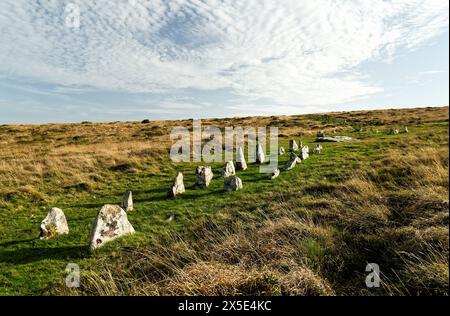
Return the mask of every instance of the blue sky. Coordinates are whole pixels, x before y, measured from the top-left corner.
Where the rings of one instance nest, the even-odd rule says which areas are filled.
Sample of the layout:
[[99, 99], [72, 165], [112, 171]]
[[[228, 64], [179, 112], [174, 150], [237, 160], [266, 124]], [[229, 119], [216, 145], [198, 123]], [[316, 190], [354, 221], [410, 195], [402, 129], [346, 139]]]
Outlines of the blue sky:
[[[52, 0], [2, 0], [0, 7], [0, 123], [28, 123], [165, 119], [308, 113], [347, 110], [449, 105], [449, 57], [448, 2], [439, 0], [345, 1], [324, 0], [314, 1], [283, 0], [279, 1], [123, 0], [112, 1]], [[66, 24], [79, 10], [80, 27]], [[76, 5], [75, 9], [66, 7], [70, 2]]]

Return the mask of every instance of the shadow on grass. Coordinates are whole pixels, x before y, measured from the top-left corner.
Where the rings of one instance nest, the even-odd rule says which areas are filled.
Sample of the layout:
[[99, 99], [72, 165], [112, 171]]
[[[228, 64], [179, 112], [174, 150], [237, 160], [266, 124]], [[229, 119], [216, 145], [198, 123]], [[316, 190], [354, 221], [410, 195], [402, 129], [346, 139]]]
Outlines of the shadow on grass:
[[28, 238], [30, 239], [26, 239], [11, 241], [0, 243], [0, 248], [3, 247], [14, 246], [18, 244], [31, 242], [39, 239], [37, 238]]
[[81, 259], [89, 257], [89, 250], [87, 246], [63, 246], [65, 247], [46, 248], [48, 247], [25, 248], [14, 250], [4, 250], [0, 251], [0, 262], [6, 263], [19, 264], [23, 264], [35, 262], [42, 260], [56, 259], [57, 260], [66, 260]]

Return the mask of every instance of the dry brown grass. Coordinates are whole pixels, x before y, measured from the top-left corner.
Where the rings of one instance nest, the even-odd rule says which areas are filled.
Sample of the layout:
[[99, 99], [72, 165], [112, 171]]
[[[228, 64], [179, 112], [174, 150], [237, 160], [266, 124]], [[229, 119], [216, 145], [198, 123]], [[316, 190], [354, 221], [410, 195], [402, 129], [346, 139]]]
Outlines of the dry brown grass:
[[[88, 187], [95, 186], [95, 178], [113, 166], [129, 164], [132, 172], [138, 172], [142, 165], [155, 165], [163, 160], [171, 145], [169, 134], [174, 126], [191, 126], [191, 121], [156, 121], [145, 124], [133, 122], [74, 124], [18, 125], [0, 125], [0, 142], [2, 149], [0, 153], [0, 197], [15, 191], [20, 187], [27, 186], [48, 195], [49, 187], [63, 187], [84, 184]], [[329, 132], [352, 130], [351, 123], [356, 122], [365, 125], [374, 125], [410, 124], [430, 122], [448, 121], [448, 107], [434, 108], [371, 111], [369, 116], [367, 111], [330, 113], [325, 115], [309, 116], [288, 116], [254, 117], [202, 120], [203, 126], [214, 125], [222, 128], [226, 126], [278, 126], [280, 135], [286, 136], [313, 135], [320, 129]], [[325, 124], [319, 120], [338, 119]], [[48, 181], [53, 182], [46, 187]]]

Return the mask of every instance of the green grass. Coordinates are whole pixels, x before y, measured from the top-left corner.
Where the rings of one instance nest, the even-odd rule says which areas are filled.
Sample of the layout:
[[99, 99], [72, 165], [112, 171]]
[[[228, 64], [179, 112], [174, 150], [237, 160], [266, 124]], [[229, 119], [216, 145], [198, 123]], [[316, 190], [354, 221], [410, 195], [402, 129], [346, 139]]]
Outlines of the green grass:
[[[448, 130], [448, 122], [426, 124], [410, 127], [409, 134], [389, 135], [367, 131], [341, 134], [359, 138], [357, 142], [343, 143], [325, 143], [322, 154], [314, 155], [288, 172], [283, 172], [276, 180], [268, 180], [266, 174], [260, 174], [257, 164], [249, 164], [248, 171], [239, 171], [238, 176], [242, 179], [244, 187], [242, 191], [226, 193], [223, 188], [223, 178], [220, 174], [223, 164], [213, 163], [214, 179], [208, 189], [193, 189], [196, 163], [162, 164], [157, 172], [152, 172], [153, 168], [142, 167], [142, 171], [135, 174], [127, 170], [117, 171], [106, 170], [103, 174], [98, 176], [98, 186], [94, 188], [68, 188], [55, 190], [50, 204], [39, 194], [28, 193], [24, 196], [9, 197], [9, 207], [0, 212], [0, 295], [38, 295], [54, 293], [54, 286], [63, 283], [65, 266], [72, 262], [80, 265], [81, 271], [94, 269], [100, 259], [114, 258], [119, 247], [136, 247], [152, 244], [153, 240], [171, 232], [180, 232], [199, 220], [213, 214], [221, 214], [226, 218], [228, 212], [241, 212], [244, 216], [251, 216], [259, 209], [263, 209], [274, 199], [280, 199], [292, 191], [292, 186], [308, 187], [318, 183], [338, 184], [350, 178], [356, 171], [373, 162], [382, 159], [387, 148], [395, 148], [402, 139], [417, 139], [424, 144], [434, 144], [436, 138]], [[105, 204], [119, 204], [126, 190], [132, 190], [135, 210], [128, 214], [130, 221], [136, 230], [136, 234], [115, 240], [94, 253], [90, 253], [87, 247], [89, 234], [98, 210]], [[39, 240], [39, 224], [51, 207], [59, 207], [65, 212], [71, 233], [47, 241]], [[327, 253], [317, 240], [306, 238], [300, 245], [310, 260], [320, 262]], [[172, 200], [167, 198], [167, 192], [177, 171], [183, 171], [186, 193]], [[312, 151], [314, 137], [303, 137], [304, 142]], [[279, 166], [283, 166], [288, 157], [288, 153], [280, 157]], [[283, 138], [278, 145], [288, 148], [288, 138]], [[308, 205], [298, 205], [298, 212], [308, 211]], [[169, 222], [165, 217], [176, 213], [176, 220]], [[341, 235], [346, 233], [336, 228], [335, 234]], [[82, 137], [76, 142], [83, 142]], [[322, 117], [316, 118], [323, 121]]]

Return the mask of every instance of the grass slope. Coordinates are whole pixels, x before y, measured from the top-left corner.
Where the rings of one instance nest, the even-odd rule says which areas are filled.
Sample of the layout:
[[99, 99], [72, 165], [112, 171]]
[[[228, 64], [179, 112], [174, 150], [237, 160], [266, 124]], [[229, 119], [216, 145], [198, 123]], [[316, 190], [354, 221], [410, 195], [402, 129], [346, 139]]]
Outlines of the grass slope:
[[[252, 163], [247, 171], [237, 173], [245, 185], [242, 191], [225, 193], [220, 172], [223, 164], [212, 164], [215, 176], [209, 189], [193, 189], [195, 164], [174, 164], [167, 161], [171, 128], [178, 125], [190, 126], [190, 121], [170, 121], [149, 123], [65, 124], [30, 126], [0, 126], [0, 140], [3, 150], [0, 156], [0, 295], [81, 294], [136, 294], [140, 295], [177, 294], [229, 294], [346, 295], [409, 294], [413, 295], [448, 294], [448, 107], [285, 117], [243, 118], [204, 121], [204, 125], [233, 126], [278, 126], [282, 137], [279, 144], [287, 149], [289, 138], [302, 134], [304, 142], [312, 147], [317, 130], [355, 137], [360, 141], [349, 143], [326, 143], [322, 154], [312, 156], [292, 170], [271, 181]], [[128, 217], [138, 233], [112, 242], [92, 255], [86, 248], [93, 218], [104, 203], [119, 203], [125, 190], [133, 190], [135, 209]], [[37, 239], [39, 223], [53, 205], [62, 208], [69, 222], [70, 234], [47, 241]], [[75, 290], [64, 288], [64, 268], [70, 261], [79, 264], [82, 272], [82, 288]], [[369, 262], [379, 263], [383, 276], [381, 289], [370, 290], [364, 286], [365, 265]], [[177, 170], [184, 173], [187, 192], [172, 201], [165, 196]], [[386, 130], [391, 127], [401, 128], [406, 124], [411, 132], [386, 136]], [[165, 217], [176, 213], [176, 220], [168, 222]], [[281, 157], [280, 166], [289, 158], [287, 154]]]

